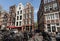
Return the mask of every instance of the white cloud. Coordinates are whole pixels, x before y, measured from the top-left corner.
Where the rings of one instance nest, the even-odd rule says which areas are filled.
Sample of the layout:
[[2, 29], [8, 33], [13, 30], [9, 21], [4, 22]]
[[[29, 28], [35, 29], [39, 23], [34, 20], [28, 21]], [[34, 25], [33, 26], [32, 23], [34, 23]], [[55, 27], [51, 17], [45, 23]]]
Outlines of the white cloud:
[[38, 8], [34, 9], [34, 20], [36, 23], [37, 19], [37, 15], [38, 9], [36, 9]]
[[34, 9], [34, 13], [37, 13], [38, 11], [38, 9]]

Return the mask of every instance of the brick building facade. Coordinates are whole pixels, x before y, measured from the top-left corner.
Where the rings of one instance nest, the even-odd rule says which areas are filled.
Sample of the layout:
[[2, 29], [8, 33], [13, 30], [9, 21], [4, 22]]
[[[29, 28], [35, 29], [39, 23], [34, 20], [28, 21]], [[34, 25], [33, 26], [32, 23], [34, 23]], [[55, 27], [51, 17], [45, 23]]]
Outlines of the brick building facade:
[[7, 28], [7, 24], [8, 20], [7, 22], [8, 18], [8, 13], [5, 11], [0, 11], [0, 29], [7, 29], [6, 26]]
[[14, 6], [10, 6], [9, 10], [8, 21], [8, 26], [15, 26], [15, 22], [16, 12], [16, 5], [12, 5]]
[[34, 11], [33, 6], [29, 3], [25, 4], [27, 5], [25, 6], [21, 3], [20, 2], [16, 8], [16, 15], [15, 19], [16, 17], [15, 25], [18, 29], [19, 27], [19, 30], [25, 31], [24, 30], [32, 31], [34, 28]]
[[41, 0], [41, 2], [37, 16], [38, 16], [38, 27], [41, 31], [44, 30], [47, 32], [59, 32], [60, 30], [60, 0]]
[[25, 10], [24, 18], [24, 24], [25, 30], [31, 31], [34, 30], [34, 10], [33, 6], [29, 3], [27, 3], [25, 7], [25, 8], [24, 12]]

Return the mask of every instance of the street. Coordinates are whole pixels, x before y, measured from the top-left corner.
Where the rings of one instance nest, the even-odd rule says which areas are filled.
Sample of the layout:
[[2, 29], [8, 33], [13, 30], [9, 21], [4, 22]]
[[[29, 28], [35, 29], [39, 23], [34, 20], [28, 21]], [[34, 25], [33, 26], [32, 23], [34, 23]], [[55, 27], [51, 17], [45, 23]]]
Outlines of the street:
[[[29, 39], [28, 41], [43, 41], [43, 37], [38, 35], [37, 33], [34, 37]], [[51, 37], [52, 39], [52, 41], [56, 41], [55, 37]]]

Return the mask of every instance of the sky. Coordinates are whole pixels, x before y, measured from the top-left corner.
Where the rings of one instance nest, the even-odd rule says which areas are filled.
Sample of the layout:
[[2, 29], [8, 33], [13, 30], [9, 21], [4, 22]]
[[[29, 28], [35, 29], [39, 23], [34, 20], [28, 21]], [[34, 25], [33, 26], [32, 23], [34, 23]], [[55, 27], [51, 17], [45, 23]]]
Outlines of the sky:
[[9, 7], [15, 4], [18, 5], [20, 3], [21, 3], [25, 6], [27, 2], [30, 2], [34, 8], [34, 20], [36, 23], [37, 19], [37, 12], [39, 8], [40, 4], [40, 0], [0, 0], [0, 4], [4, 10], [9, 11]]

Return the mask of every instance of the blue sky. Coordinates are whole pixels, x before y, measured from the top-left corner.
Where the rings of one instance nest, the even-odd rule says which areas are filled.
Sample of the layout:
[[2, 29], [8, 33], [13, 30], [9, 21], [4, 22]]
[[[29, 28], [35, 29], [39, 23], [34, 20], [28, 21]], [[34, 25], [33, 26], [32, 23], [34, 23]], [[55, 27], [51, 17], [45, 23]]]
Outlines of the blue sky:
[[9, 11], [9, 7], [15, 4], [18, 5], [20, 2], [24, 5], [26, 5], [27, 2], [30, 2], [34, 8], [34, 21], [37, 21], [37, 12], [39, 8], [40, 4], [40, 0], [0, 0], [0, 4], [3, 8], [4, 10]]

